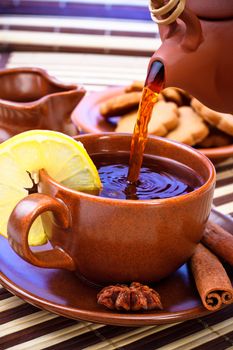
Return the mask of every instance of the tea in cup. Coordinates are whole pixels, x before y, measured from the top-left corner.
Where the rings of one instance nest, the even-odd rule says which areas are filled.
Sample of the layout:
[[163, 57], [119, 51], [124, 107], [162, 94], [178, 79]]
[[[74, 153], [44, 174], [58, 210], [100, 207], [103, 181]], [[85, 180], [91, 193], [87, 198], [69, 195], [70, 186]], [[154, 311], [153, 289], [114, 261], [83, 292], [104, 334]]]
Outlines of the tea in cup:
[[[210, 213], [215, 183], [215, 170], [213, 164], [203, 155], [191, 147], [157, 137], [149, 137], [146, 146], [143, 166], [136, 186], [127, 186], [127, 167], [130, 153], [131, 135], [111, 133], [79, 135], [76, 140], [81, 141], [98, 168], [103, 187], [99, 193], [91, 194], [72, 190], [56, 182], [44, 170], [40, 171], [39, 193], [31, 194], [20, 201], [11, 214], [8, 225], [8, 233], [9, 241], [15, 251], [25, 260], [35, 265], [48, 268], [62, 268], [73, 271], [80, 277], [99, 285], [136, 281], [148, 283], [158, 281], [170, 274], [189, 259], [201, 237]], [[53, 248], [47, 251], [33, 252], [28, 245], [28, 234], [33, 221], [41, 214], [46, 234]]]

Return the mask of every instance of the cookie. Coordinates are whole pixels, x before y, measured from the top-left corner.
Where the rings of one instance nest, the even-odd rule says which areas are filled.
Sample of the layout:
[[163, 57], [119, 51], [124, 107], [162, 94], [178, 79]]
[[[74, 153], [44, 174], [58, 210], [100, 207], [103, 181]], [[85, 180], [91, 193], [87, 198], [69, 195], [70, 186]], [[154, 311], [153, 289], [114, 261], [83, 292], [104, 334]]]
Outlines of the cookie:
[[166, 135], [167, 138], [193, 146], [194, 145], [202, 141], [209, 134], [209, 130], [202, 118], [189, 106], [184, 106], [179, 108], [179, 123], [177, 127]]
[[160, 94], [166, 102], [172, 102], [176, 103], [179, 107], [183, 105], [189, 105], [190, 101], [190, 97], [188, 93], [181, 89], [173, 87], [168, 87], [161, 91], [161, 94]]
[[144, 86], [144, 82], [142, 81], [135, 81], [130, 85], [125, 87], [125, 91], [126, 93], [138, 91], [142, 91], [142, 90]]
[[178, 109], [175, 103], [171, 102], [158, 101], [154, 106], [152, 113], [151, 119], [148, 126], [148, 132], [151, 134], [158, 136], [165, 136], [168, 132], [172, 130], [178, 125], [179, 121], [179, 114]]
[[[170, 102], [167, 103], [163, 101], [158, 101], [155, 105], [153, 109], [151, 119], [148, 126], [148, 133], [159, 136], [163, 136], [167, 134], [171, 130], [175, 128], [178, 124], [179, 120], [178, 115], [179, 115], [177, 106], [174, 103]], [[132, 112], [122, 117], [119, 121], [117, 127], [115, 131], [120, 132], [125, 132], [132, 133], [133, 131], [137, 116], [137, 111], [132, 111]]]
[[166, 102], [165, 98], [162, 93], [159, 93], [157, 97], [157, 101], [162, 101]]
[[116, 96], [107, 100], [100, 105], [100, 109], [99, 110], [101, 115], [105, 118], [123, 115], [127, 113], [133, 109], [138, 107], [141, 97], [141, 92], [130, 92], [128, 93], [124, 93]]
[[133, 133], [135, 124], [137, 119], [137, 109], [126, 114], [120, 118], [117, 124], [115, 131], [121, 133]]
[[185, 105], [191, 106], [190, 105], [190, 104], [192, 97], [188, 92], [184, 90], [179, 88], [174, 88], [178, 91], [182, 98], [182, 106]]
[[231, 114], [227, 114], [218, 112], [211, 109], [202, 104], [201, 102], [194, 98], [193, 98], [191, 102], [192, 107], [205, 121], [214, 126], [220, 130], [232, 136], [233, 136], [233, 115]]
[[173, 102], [180, 106], [182, 105], [182, 98], [180, 94], [177, 90], [177, 89], [170, 87], [168, 87], [161, 91], [161, 95], [162, 95], [165, 101], [169, 102]]
[[233, 137], [215, 128], [211, 127], [209, 128], [210, 130], [209, 135], [202, 141], [195, 146], [203, 148], [220, 147], [226, 146], [232, 144], [233, 144]]

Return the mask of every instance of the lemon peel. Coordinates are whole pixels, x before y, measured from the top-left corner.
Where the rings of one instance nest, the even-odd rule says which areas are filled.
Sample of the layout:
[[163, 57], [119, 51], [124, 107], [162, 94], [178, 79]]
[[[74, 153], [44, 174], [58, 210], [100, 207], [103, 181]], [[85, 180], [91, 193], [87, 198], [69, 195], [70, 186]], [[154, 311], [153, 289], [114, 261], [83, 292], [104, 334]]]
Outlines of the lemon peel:
[[[56, 181], [69, 188], [80, 191], [89, 192], [96, 191], [101, 187], [101, 183], [98, 172], [95, 166], [81, 142], [77, 142], [72, 138], [62, 133], [48, 130], [30, 130], [17, 135], [0, 144], [0, 234], [7, 236], [7, 224], [10, 214], [17, 203], [23, 198], [28, 195], [28, 189], [32, 187], [32, 178], [36, 184], [39, 180], [39, 169], [45, 169], [49, 175]], [[39, 216], [32, 225], [29, 235], [29, 245], [38, 245], [46, 242], [46, 237], [42, 225], [41, 219]]]

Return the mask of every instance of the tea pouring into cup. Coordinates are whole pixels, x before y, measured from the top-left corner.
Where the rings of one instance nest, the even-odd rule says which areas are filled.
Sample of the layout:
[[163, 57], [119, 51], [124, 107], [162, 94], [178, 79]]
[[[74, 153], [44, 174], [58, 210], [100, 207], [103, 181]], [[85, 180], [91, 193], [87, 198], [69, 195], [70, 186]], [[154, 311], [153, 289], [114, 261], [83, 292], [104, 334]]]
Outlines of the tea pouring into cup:
[[[26, 197], [17, 204], [10, 217], [8, 225], [8, 231], [9, 241], [15, 251], [25, 260], [38, 266], [49, 268], [64, 268], [75, 272], [78, 276], [94, 283], [103, 285], [114, 282], [118, 283], [132, 281], [150, 282], [159, 280], [171, 274], [191, 256], [197, 244], [200, 240], [210, 212], [215, 182], [215, 170], [213, 165], [206, 157], [190, 147], [160, 138], [148, 137], [145, 154], [153, 160], [154, 154], [168, 161], [172, 159], [184, 166], [193, 170], [197, 180], [200, 181], [199, 186], [188, 193], [166, 199], [130, 200], [108, 198], [72, 190], [56, 182], [44, 170], [40, 171], [39, 193], [33, 194]], [[112, 159], [124, 156], [129, 157], [131, 135], [123, 134], [93, 134], [78, 136], [77, 140], [82, 142], [93, 160], [96, 155], [108, 156]], [[33, 253], [29, 246], [27, 238], [31, 226], [35, 219], [41, 214], [45, 231], [52, 246], [52, 250]], [[178, 172], [177, 177], [182, 177], [181, 173]]]

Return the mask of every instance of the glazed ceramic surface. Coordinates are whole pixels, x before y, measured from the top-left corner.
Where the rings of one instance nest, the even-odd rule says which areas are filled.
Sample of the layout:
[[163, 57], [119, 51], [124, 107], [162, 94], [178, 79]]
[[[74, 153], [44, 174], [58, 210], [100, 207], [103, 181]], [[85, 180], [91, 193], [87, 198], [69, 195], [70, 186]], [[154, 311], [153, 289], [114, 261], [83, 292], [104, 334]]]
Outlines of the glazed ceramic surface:
[[228, 0], [221, 0], [221, 2], [218, 1], [214, 2], [211, 0], [204, 0], [206, 1], [198, 0], [187, 0], [187, 7], [193, 11], [197, 16], [208, 19], [227, 18], [233, 17], [233, 8], [232, 3]]
[[[104, 284], [133, 281], [146, 282], [158, 281], [172, 273], [190, 257], [201, 238], [204, 227], [210, 212], [215, 182], [215, 172], [213, 164], [204, 156], [190, 147], [160, 138], [148, 138], [145, 154], [154, 155], [173, 159], [192, 168], [202, 179], [203, 185], [190, 193], [171, 198], [150, 200], [125, 200], [104, 198], [71, 190], [58, 184], [47, 175], [45, 171], [40, 171], [39, 193], [30, 195], [19, 202], [10, 217], [8, 227], [9, 241], [15, 251], [26, 260], [36, 265], [43, 267], [57, 268], [62, 267], [75, 272], [89, 281], [99, 284]], [[130, 151], [131, 135], [111, 133], [113, 134], [94, 134], [82, 135], [76, 139], [82, 142], [90, 155], [109, 152], [111, 155]], [[29, 228], [36, 217], [42, 213], [45, 230], [54, 249], [46, 252], [33, 254], [28, 246], [27, 239]], [[53, 211], [54, 219], [48, 211]]]
[[[188, 0], [184, 10], [177, 20], [168, 25], [160, 25], [159, 27], [162, 44], [152, 57], [151, 63], [156, 60], [163, 62], [165, 69], [165, 87], [170, 86], [180, 87], [194, 96], [210, 108], [222, 112], [229, 113], [233, 113], [232, 85], [233, 65], [232, 66], [233, 48], [232, 42], [233, 30], [233, 7], [231, 1], [200, 1]], [[161, 6], [161, 1], [154, 0], [153, 3], [158, 7], [157, 5]]]
[[[199, 317], [211, 313], [202, 306], [192, 275], [187, 264], [185, 264], [167, 278], [156, 284], [151, 285], [159, 292], [162, 302], [164, 306], [164, 310], [160, 310], [143, 312], [119, 312], [106, 309], [97, 304], [96, 297], [100, 289], [85, 283], [78, 278], [71, 272], [59, 269], [45, 269], [33, 266], [20, 258], [11, 248], [7, 240], [0, 235], [0, 282], [9, 290], [16, 295], [28, 302], [43, 309], [71, 318], [100, 323], [127, 326], [141, 326], [177, 322]], [[211, 219], [233, 234], [233, 220], [213, 210], [211, 214]], [[34, 251], [39, 251], [50, 248], [49, 245], [33, 248]], [[233, 271], [225, 265], [229, 276], [233, 284]]]
[[70, 117], [73, 110], [83, 97], [85, 93], [83, 89], [75, 85], [67, 85], [59, 82], [47, 74], [44, 70], [37, 68], [15, 68], [0, 71], [0, 142], [1, 142], [18, 133], [32, 129], [49, 129], [63, 132], [72, 136], [77, 135], [78, 131], [71, 121]]
[[[84, 132], [92, 133], [95, 132], [112, 132], [115, 130], [117, 122], [120, 117], [112, 117], [110, 121], [106, 121], [104, 117], [99, 113], [100, 104], [108, 100], [108, 99], [118, 95], [122, 93], [124, 89], [119, 87], [117, 88], [110, 88], [104, 91], [95, 93], [85, 96], [78, 106], [72, 113], [72, 119], [74, 124]], [[228, 158], [233, 156], [233, 144], [225, 146], [209, 148], [197, 149], [209, 158], [215, 164]]]

